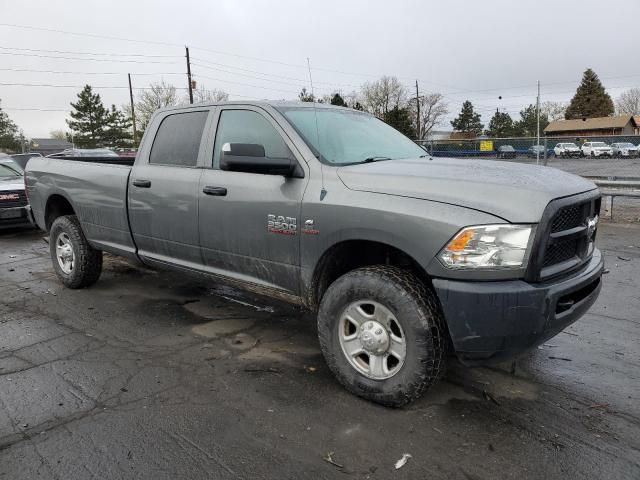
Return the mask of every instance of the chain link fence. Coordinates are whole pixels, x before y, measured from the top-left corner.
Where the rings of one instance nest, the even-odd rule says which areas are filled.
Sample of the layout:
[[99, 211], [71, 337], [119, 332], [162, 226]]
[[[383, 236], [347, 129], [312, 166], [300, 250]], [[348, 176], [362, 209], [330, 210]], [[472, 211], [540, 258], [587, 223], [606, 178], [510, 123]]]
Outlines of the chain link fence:
[[[640, 136], [608, 136], [574, 137], [562, 136], [560, 137], [540, 137], [539, 159], [535, 148], [538, 143], [535, 137], [427, 140], [418, 142], [433, 156], [473, 159], [499, 159], [503, 161], [544, 165], [556, 168], [588, 178], [599, 184], [604, 200], [601, 214], [613, 222], [615, 213], [615, 221], [630, 223], [640, 223], [640, 142]], [[628, 155], [614, 154], [613, 158], [608, 156], [594, 157], [589, 156], [569, 157], [555, 156], [554, 148], [559, 143], [573, 143], [580, 148], [587, 142], [603, 142], [610, 146], [616, 143], [629, 143], [638, 148]]]

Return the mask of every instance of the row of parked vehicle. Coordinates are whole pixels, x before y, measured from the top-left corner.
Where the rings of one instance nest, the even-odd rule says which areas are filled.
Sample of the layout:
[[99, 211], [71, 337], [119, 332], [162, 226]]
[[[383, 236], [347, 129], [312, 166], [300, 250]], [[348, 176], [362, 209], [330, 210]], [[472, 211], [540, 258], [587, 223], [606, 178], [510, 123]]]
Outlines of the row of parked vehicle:
[[[637, 146], [630, 142], [616, 142], [609, 145], [604, 142], [598, 141], [586, 142], [580, 147], [574, 143], [568, 142], [558, 143], [554, 148], [547, 151], [547, 157], [553, 155], [559, 158], [582, 157], [599, 157], [622, 158], [631, 158], [640, 156], [640, 145]], [[511, 145], [501, 145], [496, 151], [498, 159], [516, 158], [518, 151]], [[533, 145], [527, 149], [526, 154], [528, 158], [544, 157], [545, 147], [541, 145]]]
[[604, 142], [598, 141], [586, 142], [579, 148], [575, 143], [558, 143], [554, 148], [554, 156], [563, 158], [568, 157], [599, 157], [604, 156], [609, 157], [628, 158], [640, 156], [640, 145], [637, 146], [630, 142], [616, 142], [609, 145]]

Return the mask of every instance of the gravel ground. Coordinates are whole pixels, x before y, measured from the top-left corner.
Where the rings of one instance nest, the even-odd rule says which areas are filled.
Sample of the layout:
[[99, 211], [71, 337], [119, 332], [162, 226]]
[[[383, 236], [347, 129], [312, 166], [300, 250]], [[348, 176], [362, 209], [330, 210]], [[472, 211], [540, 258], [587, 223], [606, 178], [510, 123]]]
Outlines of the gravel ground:
[[[0, 234], [0, 479], [230, 478], [366, 478], [491, 479], [640, 478], [640, 298], [640, 227], [631, 225], [603, 224], [598, 235], [609, 269], [600, 299], [583, 319], [518, 361], [513, 375], [508, 367], [467, 369], [452, 362], [445, 380], [408, 408], [392, 411], [347, 394], [331, 377], [318, 350], [313, 317], [286, 305], [247, 295], [204, 279], [148, 270], [108, 256], [101, 280], [89, 290], [65, 290], [54, 276], [42, 232], [14, 231]], [[393, 466], [406, 452], [412, 456], [399, 471]]]

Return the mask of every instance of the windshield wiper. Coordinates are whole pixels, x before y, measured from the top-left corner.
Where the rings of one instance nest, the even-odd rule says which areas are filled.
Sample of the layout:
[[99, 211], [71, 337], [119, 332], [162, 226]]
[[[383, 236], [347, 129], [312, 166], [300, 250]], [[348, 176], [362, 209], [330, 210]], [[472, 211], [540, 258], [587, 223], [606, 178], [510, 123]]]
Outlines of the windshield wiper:
[[369, 163], [378, 161], [391, 160], [391, 158], [390, 157], [382, 156], [371, 156], [373, 157], [368, 157], [363, 160], [364, 163]]

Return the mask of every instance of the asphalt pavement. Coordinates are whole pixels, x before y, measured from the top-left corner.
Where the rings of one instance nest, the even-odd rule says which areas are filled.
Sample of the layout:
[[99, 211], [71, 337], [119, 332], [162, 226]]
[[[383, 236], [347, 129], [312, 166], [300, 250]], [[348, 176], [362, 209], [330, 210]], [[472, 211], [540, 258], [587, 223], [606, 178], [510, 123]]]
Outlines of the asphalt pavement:
[[[319, 352], [313, 316], [289, 306], [224, 287], [204, 278], [154, 271], [108, 256], [100, 282], [86, 290], [67, 290], [55, 278], [42, 231], [11, 231], [0, 235], [0, 479], [177, 479], [300, 479], [366, 478], [377, 479], [640, 479], [640, 226], [603, 223], [599, 232], [599, 246], [605, 253], [608, 271], [600, 299], [586, 316], [546, 344], [519, 359], [512, 374], [511, 365], [471, 370], [452, 363], [444, 380], [413, 405], [403, 409], [389, 409], [362, 400], [344, 391], [329, 373]], [[405, 454], [412, 455], [399, 470], [393, 466]]]

